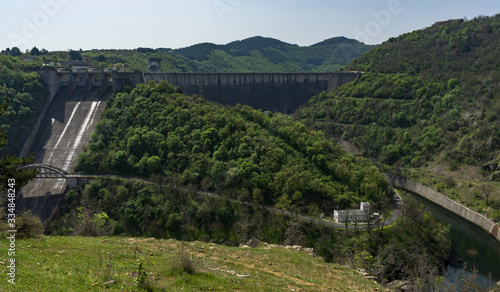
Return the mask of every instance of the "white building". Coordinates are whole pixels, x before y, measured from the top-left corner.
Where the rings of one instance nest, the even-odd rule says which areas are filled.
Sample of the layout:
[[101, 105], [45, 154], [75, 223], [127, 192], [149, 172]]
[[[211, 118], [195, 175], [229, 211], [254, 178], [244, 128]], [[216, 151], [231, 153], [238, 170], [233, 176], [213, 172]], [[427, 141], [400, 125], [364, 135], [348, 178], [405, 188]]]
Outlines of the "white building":
[[360, 205], [360, 209], [354, 210], [334, 210], [334, 218], [335, 222], [340, 223], [345, 223], [346, 221], [351, 222], [367, 222], [370, 215], [369, 211], [370, 207], [370, 203], [366, 202], [361, 202]]

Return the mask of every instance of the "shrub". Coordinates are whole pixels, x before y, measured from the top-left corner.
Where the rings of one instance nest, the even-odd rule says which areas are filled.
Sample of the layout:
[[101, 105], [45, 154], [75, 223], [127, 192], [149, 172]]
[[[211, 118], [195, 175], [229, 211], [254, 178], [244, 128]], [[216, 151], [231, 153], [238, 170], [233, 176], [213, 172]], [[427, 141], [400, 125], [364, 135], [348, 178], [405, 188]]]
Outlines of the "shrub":
[[148, 274], [144, 267], [144, 260], [145, 259], [141, 258], [137, 260], [136, 272], [136, 276], [134, 278], [135, 285], [140, 288], [144, 288], [147, 285], [146, 282]]
[[96, 214], [92, 215], [82, 207], [78, 207], [78, 220], [76, 230], [76, 234], [82, 236], [105, 236], [111, 234], [112, 225], [109, 221], [109, 216], [105, 213]]
[[437, 183], [436, 185], [436, 189], [438, 192], [442, 192], [446, 190], [446, 185], [442, 183]]
[[29, 211], [24, 211], [17, 217], [16, 222], [17, 233], [17, 237], [24, 238], [31, 238], [42, 233], [43, 231], [43, 226], [38, 216], [32, 214], [31, 210], [27, 210]]
[[173, 269], [178, 271], [182, 273], [193, 274], [198, 270], [198, 268], [199, 264], [194, 260], [193, 260], [192, 256], [187, 254], [184, 249], [184, 247], [182, 247], [179, 254], [178, 255], [175, 259], [173, 265]]

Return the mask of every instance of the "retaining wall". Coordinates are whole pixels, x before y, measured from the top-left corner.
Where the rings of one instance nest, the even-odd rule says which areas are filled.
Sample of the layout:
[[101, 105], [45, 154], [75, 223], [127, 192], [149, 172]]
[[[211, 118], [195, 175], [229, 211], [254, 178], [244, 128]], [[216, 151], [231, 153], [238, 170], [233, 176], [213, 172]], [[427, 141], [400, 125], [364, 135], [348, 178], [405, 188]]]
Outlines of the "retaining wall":
[[473, 223], [477, 225], [492, 235], [500, 242], [500, 226], [488, 218], [456, 202], [446, 197], [440, 193], [419, 183], [415, 182], [411, 180], [390, 174], [386, 174], [387, 179], [391, 185], [402, 188], [417, 194], [447, 209]]
[[28, 156], [28, 152], [39, 128], [53, 99], [60, 89], [61, 87], [61, 83], [56, 71], [43, 71], [39, 73], [42, 82], [47, 88], [49, 93], [47, 98], [45, 100], [41, 112], [36, 121], [22, 148], [20, 153], [20, 157]]

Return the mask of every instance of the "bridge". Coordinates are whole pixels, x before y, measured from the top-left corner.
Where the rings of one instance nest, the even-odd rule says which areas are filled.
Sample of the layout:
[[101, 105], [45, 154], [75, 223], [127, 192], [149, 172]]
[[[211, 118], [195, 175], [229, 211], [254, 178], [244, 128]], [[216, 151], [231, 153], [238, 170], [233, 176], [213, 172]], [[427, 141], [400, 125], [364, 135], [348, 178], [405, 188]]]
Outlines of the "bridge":
[[132, 177], [118, 175], [108, 174], [92, 174], [77, 172], [69, 172], [55, 166], [43, 163], [33, 163], [18, 167], [18, 170], [29, 169], [34, 169], [38, 170], [38, 175], [33, 179], [64, 179], [66, 183], [69, 188], [74, 188], [79, 186], [86, 185], [90, 179], [99, 178], [112, 178], [133, 180], [140, 180], [146, 182], [155, 183], [148, 180]]

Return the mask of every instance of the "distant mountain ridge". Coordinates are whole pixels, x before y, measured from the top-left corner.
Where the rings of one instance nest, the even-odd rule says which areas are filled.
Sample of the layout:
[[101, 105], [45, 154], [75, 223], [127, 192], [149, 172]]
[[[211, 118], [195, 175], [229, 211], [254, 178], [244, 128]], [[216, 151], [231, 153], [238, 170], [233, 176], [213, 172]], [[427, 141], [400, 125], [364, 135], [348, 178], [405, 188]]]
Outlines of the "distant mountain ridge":
[[136, 70], [147, 71], [148, 58], [158, 58], [162, 59], [160, 71], [165, 72], [332, 72], [337, 71], [346, 66], [355, 58], [377, 46], [365, 44], [356, 40], [343, 37], [330, 38], [309, 46], [301, 46], [284, 42], [274, 38], [255, 36], [246, 39], [233, 41], [226, 44], [201, 43], [183, 48], [175, 49], [163, 47], [154, 49], [150, 48], [138, 48], [134, 50], [93, 50], [82, 52], [83, 58], [91, 62], [91, 68], [110, 68], [124, 65], [116, 64], [116, 60], [122, 60], [125, 67], [129, 70]]
[[[351, 60], [370, 50], [375, 46], [367, 45], [355, 40], [342, 37], [331, 38], [309, 46], [299, 46], [268, 37], [257, 36], [231, 42], [224, 45], [219, 45], [211, 43], [203, 43], [179, 49], [174, 50], [175, 53], [184, 57], [202, 63], [200, 68], [210, 67], [217, 71], [225, 71], [232, 67], [241, 71], [289, 71], [293, 72], [310, 71], [336, 71], [350, 63]], [[225, 67], [219, 66], [218, 61], [224, 61]]]

